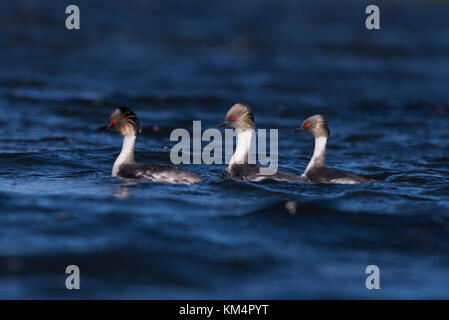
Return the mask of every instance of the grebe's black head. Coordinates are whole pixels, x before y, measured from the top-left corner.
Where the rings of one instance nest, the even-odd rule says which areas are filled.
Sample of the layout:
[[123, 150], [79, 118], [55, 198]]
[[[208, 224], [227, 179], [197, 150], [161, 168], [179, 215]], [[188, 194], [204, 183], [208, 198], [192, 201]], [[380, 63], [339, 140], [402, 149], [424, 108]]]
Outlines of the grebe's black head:
[[120, 107], [113, 112], [108, 123], [104, 129], [115, 132], [118, 132], [124, 136], [129, 135], [135, 135], [137, 136], [140, 132], [140, 124], [138, 119], [135, 113], [131, 109], [124, 107]]
[[315, 115], [306, 119], [299, 128], [296, 129], [295, 132], [304, 132], [312, 134], [315, 138], [322, 137], [329, 138], [330, 134], [330, 132], [327, 121], [324, 116], [320, 115]]
[[229, 109], [223, 122], [217, 126], [219, 127], [226, 126], [231, 128], [244, 130], [249, 129], [255, 129], [256, 127], [254, 120], [253, 112], [250, 106], [242, 103], [238, 103]]

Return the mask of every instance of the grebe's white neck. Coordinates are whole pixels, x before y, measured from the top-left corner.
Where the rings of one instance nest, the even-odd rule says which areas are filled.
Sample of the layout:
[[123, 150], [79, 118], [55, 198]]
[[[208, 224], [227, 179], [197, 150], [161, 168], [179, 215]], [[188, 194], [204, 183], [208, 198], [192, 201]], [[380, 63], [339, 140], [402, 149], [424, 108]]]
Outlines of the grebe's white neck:
[[326, 154], [326, 150], [327, 138], [322, 136], [320, 137], [316, 137], [315, 140], [315, 146], [313, 155], [304, 173], [304, 175], [308, 175], [307, 174], [312, 168], [317, 167], [323, 167], [325, 166]]
[[137, 138], [137, 136], [135, 135], [126, 135], [123, 139], [123, 143], [121, 152], [114, 163], [112, 171], [112, 176], [117, 176], [118, 173], [121, 165], [126, 164], [130, 164], [135, 163], [134, 158], [134, 151]]
[[229, 171], [234, 164], [248, 164], [249, 155], [251, 147], [252, 140], [255, 134], [254, 129], [245, 129], [247, 130], [236, 129], [237, 137], [237, 144], [236, 149], [228, 165], [227, 170]]

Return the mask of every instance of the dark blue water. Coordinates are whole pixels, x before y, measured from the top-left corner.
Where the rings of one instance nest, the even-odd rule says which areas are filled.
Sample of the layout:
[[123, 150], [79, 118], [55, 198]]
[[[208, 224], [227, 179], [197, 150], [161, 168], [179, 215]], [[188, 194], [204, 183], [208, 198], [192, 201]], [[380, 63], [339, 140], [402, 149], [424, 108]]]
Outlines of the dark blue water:
[[[194, 2], [104, 1], [77, 1], [81, 11], [81, 30], [68, 32], [65, 27], [67, 1], [1, 1], [0, 12], [0, 298], [449, 298], [449, 5], [445, 3], [381, 2], [381, 31], [367, 31], [364, 26], [366, 1], [198, 1]], [[204, 177], [204, 182], [190, 187], [146, 182], [132, 185], [109, 176], [112, 166], [121, 146], [121, 137], [98, 130], [118, 105], [134, 108], [144, 129], [136, 150], [137, 161], [169, 162], [170, 132], [177, 127], [191, 129], [193, 120], [202, 120], [203, 129], [215, 127], [236, 101], [252, 104], [258, 128], [279, 128], [279, 161], [281, 170], [302, 173], [314, 149], [312, 136], [291, 133], [306, 117], [320, 112], [328, 117], [331, 130], [327, 165], [376, 178], [380, 183], [364, 185], [320, 185], [285, 183], [255, 183], [224, 181], [221, 177], [226, 165], [196, 165], [184, 166]], [[81, 269], [81, 291], [65, 290], [65, 268], [72, 263]], [[365, 289], [365, 267], [374, 263], [381, 271], [381, 290]]]

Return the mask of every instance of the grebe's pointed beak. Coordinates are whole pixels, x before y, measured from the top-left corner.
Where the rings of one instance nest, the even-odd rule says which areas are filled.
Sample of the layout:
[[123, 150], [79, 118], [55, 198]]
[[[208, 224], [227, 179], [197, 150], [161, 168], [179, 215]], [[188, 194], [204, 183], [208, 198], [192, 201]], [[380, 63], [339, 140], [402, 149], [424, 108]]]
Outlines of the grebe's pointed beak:
[[294, 133], [301, 132], [303, 132], [303, 128], [301, 127], [297, 128], [294, 130]]
[[224, 121], [217, 126], [218, 127], [224, 127], [229, 125], [229, 121], [226, 120]]
[[109, 122], [109, 123], [102, 126], [98, 128], [98, 130], [111, 131], [113, 131], [112, 126], [113, 126], [111, 122]]

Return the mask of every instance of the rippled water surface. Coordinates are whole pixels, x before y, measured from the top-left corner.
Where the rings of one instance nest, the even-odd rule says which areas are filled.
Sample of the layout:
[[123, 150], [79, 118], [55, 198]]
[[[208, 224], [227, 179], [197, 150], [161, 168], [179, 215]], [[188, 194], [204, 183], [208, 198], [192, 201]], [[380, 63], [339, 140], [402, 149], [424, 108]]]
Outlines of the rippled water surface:
[[[350, 1], [234, 1], [218, 2], [77, 1], [81, 11], [81, 30], [65, 30], [65, 1], [2, 1], [0, 8], [0, 298], [449, 298], [449, 121], [449, 4], [412, 2], [405, 4], [381, 2], [381, 31], [367, 31], [364, 27], [366, 2]], [[112, 165], [121, 148], [121, 137], [98, 130], [118, 105], [134, 108], [144, 128], [136, 149], [136, 160], [143, 162], [169, 163], [170, 131], [176, 128], [192, 129], [192, 120], [202, 120], [203, 131], [220, 123], [229, 107], [239, 101], [252, 104], [258, 128], [279, 128], [279, 165], [282, 170], [302, 173], [314, 149], [312, 136], [291, 133], [308, 116], [318, 113], [326, 114], [331, 128], [327, 165], [376, 178], [380, 183], [361, 185], [319, 185], [288, 183], [248, 183], [222, 180], [223, 165], [191, 165], [186, 167], [204, 177], [204, 182], [190, 187], [146, 182], [133, 184], [110, 177]], [[81, 291], [65, 290], [65, 267], [73, 263], [81, 269]], [[365, 288], [365, 267], [374, 264], [381, 269], [381, 290], [370, 291]]]

